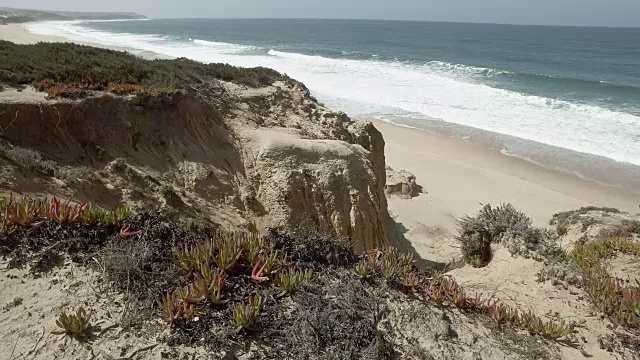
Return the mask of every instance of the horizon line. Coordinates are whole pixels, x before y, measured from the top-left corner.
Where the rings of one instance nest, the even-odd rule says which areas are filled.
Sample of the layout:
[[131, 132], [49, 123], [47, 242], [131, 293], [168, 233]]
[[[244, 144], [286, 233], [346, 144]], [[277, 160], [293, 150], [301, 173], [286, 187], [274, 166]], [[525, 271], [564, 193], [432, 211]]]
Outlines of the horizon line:
[[621, 29], [639, 29], [640, 25], [625, 25], [621, 26], [609, 25], [578, 25], [556, 24], [510, 23], [488, 22], [444, 20], [427, 20], [405, 19], [362, 18], [334, 18], [312, 17], [200, 17], [196, 16], [190, 17], [152, 17], [144, 14], [140, 14], [148, 17], [149, 20], [180, 20], [185, 19], [194, 20], [318, 20], [351, 21], [372, 21], [395, 22], [409, 22], [420, 23], [424, 22], [433, 23], [463, 24], [478, 25], [524, 26], [529, 27], [561, 27], [584, 28], [598, 28]]

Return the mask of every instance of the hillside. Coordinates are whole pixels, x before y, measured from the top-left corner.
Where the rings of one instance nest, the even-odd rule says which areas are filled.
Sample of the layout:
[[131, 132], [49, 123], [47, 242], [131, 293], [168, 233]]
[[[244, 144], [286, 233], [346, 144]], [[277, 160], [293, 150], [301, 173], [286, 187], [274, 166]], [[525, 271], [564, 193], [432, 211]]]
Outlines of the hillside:
[[57, 11], [53, 11], [26, 9], [21, 9], [5, 7], [0, 7], [0, 24], [19, 23], [42, 21], [58, 21], [81, 20], [104, 20], [127, 19], [146, 19], [147, 17], [139, 14], [122, 12], [79, 12]]

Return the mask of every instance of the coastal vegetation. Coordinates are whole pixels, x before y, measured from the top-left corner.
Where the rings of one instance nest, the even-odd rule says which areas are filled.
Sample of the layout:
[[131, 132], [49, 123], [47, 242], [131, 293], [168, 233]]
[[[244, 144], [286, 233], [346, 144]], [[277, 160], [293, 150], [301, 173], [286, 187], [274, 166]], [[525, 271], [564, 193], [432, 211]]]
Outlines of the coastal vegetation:
[[475, 267], [484, 267], [492, 260], [491, 243], [501, 243], [514, 254], [527, 255], [531, 252], [543, 250], [545, 239], [544, 229], [533, 227], [530, 218], [510, 204], [504, 204], [494, 207], [487, 203], [474, 218], [465, 214], [459, 221], [459, 240], [461, 241], [463, 258], [469, 264]]
[[31, 85], [42, 91], [47, 91], [51, 97], [83, 97], [90, 90], [109, 91], [120, 94], [134, 94], [144, 92], [163, 92], [190, 89], [200, 83], [215, 79], [252, 87], [262, 87], [271, 85], [278, 80], [293, 85], [302, 85], [296, 81], [271, 69], [261, 67], [253, 68], [241, 68], [226, 64], [205, 64], [184, 58], [169, 60], [164, 59], [148, 60], [123, 52], [67, 43], [42, 43], [31, 45], [19, 45], [6, 41], [0, 41], [0, 57], [4, 60], [0, 64], [0, 83], [11, 86]]
[[[637, 221], [622, 220], [620, 225], [597, 239], [589, 242], [583, 241], [578, 243], [570, 253], [557, 246], [551, 235], [538, 228], [532, 227], [530, 218], [509, 204], [501, 205], [493, 209], [487, 203], [475, 217], [465, 216], [459, 221], [462, 254], [465, 261], [476, 268], [486, 266], [491, 260], [492, 244], [500, 243], [514, 254], [522, 254], [518, 249], [536, 252], [547, 264], [540, 275], [541, 282], [549, 279], [562, 280], [581, 287], [588, 295], [594, 307], [606, 314], [614, 324], [636, 331], [640, 330], [640, 283], [637, 279], [632, 282], [627, 279], [621, 279], [611, 275], [607, 269], [607, 260], [620, 254], [626, 254], [636, 257], [640, 257], [640, 243], [632, 237], [637, 233]], [[580, 224], [580, 230], [584, 232], [598, 221], [593, 218], [580, 218], [592, 211], [619, 214], [620, 210], [609, 208], [587, 207], [578, 210], [556, 214], [551, 222], [556, 228], [556, 236], [566, 235], [569, 225]]]

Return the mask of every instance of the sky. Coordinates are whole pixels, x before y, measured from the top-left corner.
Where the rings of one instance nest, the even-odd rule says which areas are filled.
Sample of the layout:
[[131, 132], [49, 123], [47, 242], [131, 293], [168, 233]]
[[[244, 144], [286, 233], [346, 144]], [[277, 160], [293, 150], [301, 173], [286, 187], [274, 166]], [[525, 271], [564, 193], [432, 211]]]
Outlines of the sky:
[[85, 0], [0, 0], [0, 6], [57, 10], [88, 11], [115, 11], [138, 12], [154, 18], [198, 17], [225, 18], [336, 18], [471, 22], [519, 24], [589, 26], [640, 26], [640, 0], [312, 0], [119, 0], [97, 1]]

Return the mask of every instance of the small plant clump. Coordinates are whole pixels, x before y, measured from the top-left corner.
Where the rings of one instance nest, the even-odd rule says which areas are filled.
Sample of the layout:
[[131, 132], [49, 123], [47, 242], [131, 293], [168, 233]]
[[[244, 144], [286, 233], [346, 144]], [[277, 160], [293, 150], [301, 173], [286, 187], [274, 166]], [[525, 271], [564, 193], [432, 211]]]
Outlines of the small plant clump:
[[130, 209], [126, 206], [121, 207], [111, 212], [96, 208], [88, 204], [72, 204], [70, 198], [67, 202], [62, 202], [55, 197], [48, 198], [37, 198], [24, 195], [17, 197], [12, 195], [8, 198], [0, 199], [0, 231], [6, 231], [16, 226], [27, 226], [39, 221], [51, 221], [61, 224], [79, 223], [88, 224], [113, 224], [121, 221], [130, 215]]
[[290, 268], [288, 269], [277, 273], [275, 280], [275, 285], [283, 289], [286, 293], [290, 293], [296, 290], [301, 283], [307, 278], [311, 278], [311, 275], [305, 276], [305, 273], [294, 269]]
[[63, 310], [55, 324], [62, 330], [51, 331], [54, 335], [67, 335], [79, 340], [86, 338], [89, 334], [91, 326], [90, 321], [90, 314], [87, 313], [83, 307], [79, 307], [75, 314], [71, 314], [67, 315]]
[[194, 305], [188, 301], [181, 300], [177, 294], [178, 291], [166, 294], [160, 303], [162, 319], [171, 325], [175, 324], [182, 319], [191, 320], [194, 318]]
[[510, 204], [505, 204], [494, 207], [487, 203], [475, 217], [463, 216], [458, 223], [463, 258], [465, 262], [475, 267], [485, 267], [491, 260], [492, 255], [491, 248], [491, 243], [503, 243], [512, 254], [529, 256], [531, 252], [539, 252], [544, 250], [545, 240], [545, 234], [543, 230], [532, 226], [530, 218]]
[[263, 305], [263, 300], [261, 296], [257, 294], [252, 295], [246, 304], [238, 303], [234, 305], [232, 317], [232, 324], [239, 330], [245, 329], [246, 330], [255, 330], [256, 325]]

